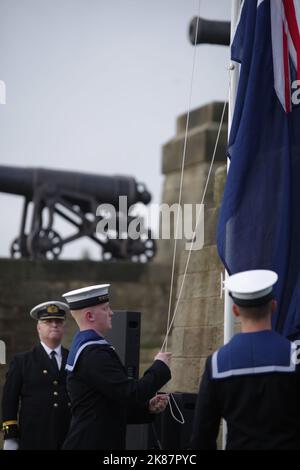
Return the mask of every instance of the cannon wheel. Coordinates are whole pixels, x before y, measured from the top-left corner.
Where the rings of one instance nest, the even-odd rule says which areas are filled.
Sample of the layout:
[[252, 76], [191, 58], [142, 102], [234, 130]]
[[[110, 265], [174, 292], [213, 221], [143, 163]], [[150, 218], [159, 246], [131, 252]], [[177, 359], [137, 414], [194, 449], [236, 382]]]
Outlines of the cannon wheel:
[[21, 243], [20, 242], [20, 237], [16, 237], [11, 244], [10, 251], [11, 257], [16, 259], [25, 258], [29, 258], [29, 253], [26, 244], [27, 237], [25, 235]]
[[143, 235], [137, 240], [128, 240], [128, 255], [132, 262], [139, 262], [146, 263], [150, 261], [154, 257], [156, 253], [156, 245], [155, 241], [151, 237], [151, 232], [152, 231], [148, 230], [148, 234]]
[[34, 237], [31, 243], [31, 249], [34, 258], [45, 259], [57, 259], [62, 251], [62, 245], [56, 245], [62, 242], [60, 235], [55, 231], [51, 229], [41, 229]]
[[156, 245], [155, 241], [151, 237], [151, 232], [149, 229], [147, 234], [143, 235], [137, 240], [126, 239], [122, 240], [108, 239], [106, 243], [103, 246], [103, 259], [106, 261], [121, 259], [128, 259], [134, 262], [139, 263], [137, 262], [145, 263], [151, 260], [155, 256], [156, 250]]

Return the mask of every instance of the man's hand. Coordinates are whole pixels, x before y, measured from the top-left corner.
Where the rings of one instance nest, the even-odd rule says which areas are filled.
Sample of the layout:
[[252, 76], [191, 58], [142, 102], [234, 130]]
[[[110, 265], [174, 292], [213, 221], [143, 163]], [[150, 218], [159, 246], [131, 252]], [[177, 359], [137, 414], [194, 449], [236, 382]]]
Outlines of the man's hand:
[[158, 394], [149, 401], [149, 412], [152, 413], [156, 414], [160, 413], [165, 410], [169, 400], [169, 398], [168, 394]]
[[168, 352], [160, 352], [155, 356], [154, 360], [160, 360], [164, 362], [169, 368], [170, 366], [170, 365], [172, 353]]

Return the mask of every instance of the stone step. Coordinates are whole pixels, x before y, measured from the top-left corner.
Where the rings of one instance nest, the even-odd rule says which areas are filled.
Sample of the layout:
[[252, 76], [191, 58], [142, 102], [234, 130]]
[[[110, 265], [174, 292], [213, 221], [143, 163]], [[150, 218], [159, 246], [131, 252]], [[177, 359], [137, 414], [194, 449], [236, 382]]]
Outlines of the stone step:
[[[195, 109], [190, 112], [189, 121], [189, 129], [197, 127], [203, 124], [208, 122], [212, 122], [219, 123], [221, 120], [224, 104], [224, 102], [213, 102], [196, 109]], [[185, 133], [186, 127], [187, 117], [187, 113], [180, 115], [177, 119], [177, 134]], [[224, 117], [224, 123], [228, 123], [228, 111], [226, 110]]]
[[[185, 167], [196, 165], [203, 162], [211, 162], [216, 142], [219, 125], [216, 123], [207, 123], [194, 128], [189, 131], [187, 144], [186, 148]], [[166, 175], [172, 172], [181, 171], [184, 145], [184, 135], [180, 133], [180, 135], [172, 139], [163, 146], [162, 167], [162, 173]], [[215, 162], [221, 162], [226, 163], [227, 133], [227, 125], [223, 125], [220, 136], [215, 158]]]
[[200, 379], [203, 373], [206, 359], [197, 357], [193, 358], [173, 357], [172, 360], [172, 377], [171, 381], [168, 385], [168, 392], [172, 392], [183, 391], [193, 393], [197, 393], [198, 391]]
[[174, 328], [181, 327], [194, 327], [198, 328], [204, 326], [218, 326], [223, 329], [224, 317], [224, 298], [216, 297], [211, 297], [209, 298], [199, 298], [187, 300], [182, 300], [179, 302], [177, 312], [174, 323]]
[[223, 344], [223, 330], [222, 326], [204, 326], [200, 327], [175, 327], [172, 334], [172, 351], [174, 359], [177, 357], [182, 357], [186, 358], [191, 357], [206, 357], [211, 354]]
[[[207, 272], [202, 272], [187, 274], [185, 278], [184, 284], [181, 293], [180, 300], [188, 301], [192, 299], [213, 297], [214, 298], [220, 295], [221, 277], [221, 270], [212, 270]], [[183, 280], [183, 275], [178, 275], [177, 290], [176, 296], [178, 297], [181, 287]]]
[[[196, 273], [219, 269], [221, 270], [223, 269], [222, 264], [218, 255], [217, 250], [215, 245], [208, 246], [204, 246], [201, 250], [193, 251], [190, 258], [187, 273]], [[187, 252], [182, 252], [180, 259], [179, 269], [179, 273], [182, 274], [185, 270], [188, 254]]]
[[[200, 163], [202, 164], [185, 167], [182, 189], [182, 204], [196, 203], [200, 204], [203, 198], [204, 189], [205, 189], [210, 168], [210, 163], [206, 162]], [[164, 203], [171, 205], [178, 202], [181, 178], [181, 171], [177, 171], [169, 174], [165, 177], [163, 188], [163, 195], [162, 199]], [[220, 168], [220, 162], [213, 164], [213, 166], [205, 196], [204, 203], [210, 206], [215, 206], [214, 202], [215, 180], [215, 173], [219, 174], [218, 169]], [[223, 169], [223, 163], [221, 166]]]

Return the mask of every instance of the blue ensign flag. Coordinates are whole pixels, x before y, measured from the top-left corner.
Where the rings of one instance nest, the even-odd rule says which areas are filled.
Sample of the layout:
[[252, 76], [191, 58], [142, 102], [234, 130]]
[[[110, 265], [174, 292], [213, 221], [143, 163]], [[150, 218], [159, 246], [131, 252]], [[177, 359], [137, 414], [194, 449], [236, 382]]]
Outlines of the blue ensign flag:
[[230, 136], [228, 152], [231, 162], [221, 208], [217, 237], [219, 254], [229, 274], [250, 269], [270, 269], [278, 272], [279, 280], [275, 289], [278, 307], [274, 320], [274, 328], [291, 338], [300, 335], [300, 108], [299, 104], [300, 74], [300, 0], [245, 0], [232, 46], [232, 59], [242, 63], [236, 104]]

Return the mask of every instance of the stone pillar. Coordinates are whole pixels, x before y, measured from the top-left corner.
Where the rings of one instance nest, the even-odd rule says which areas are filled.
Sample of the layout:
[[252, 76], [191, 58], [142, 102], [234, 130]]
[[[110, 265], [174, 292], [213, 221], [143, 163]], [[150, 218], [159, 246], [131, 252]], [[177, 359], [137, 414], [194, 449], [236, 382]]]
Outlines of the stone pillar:
[[[182, 194], [182, 204], [200, 204], [207, 178], [213, 153], [224, 103], [212, 103], [195, 110], [190, 113], [188, 133]], [[172, 205], [178, 203], [180, 184], [186, 122], [187, 117], [185, 113], [177, 119], [177, 131], [175, 137], [163, 146], [162, 163], [162, 171], [164, 178], [162, 197], [162, 204]], [[227, 143], [227, 114], [222, 128], [210, 185], [207, 190], [205, 205], [206, 209], [214, 208], [214, 174], [217, 169], [226, 162], [225, 151]], [[160, 229], [160, 234], [170, 228], [171, 240], [159, 240], [156, 261], [160, 263], [171, 264], [173, 255], [174, 223], [172, 219], [169, 228], [167, 220], [163, 220]], [[181, 253], [185, 241], [178, 241], [178, 249]]]
[[[173, 356], [172, 365], [172, 381], [170, 387], [171, 391], [196, 392], [206, 357], [222, 343], [223, 335], [223, 301], [220, 296], [222, 264], [218, 257], [216, 247], [216, 228], [218, 217], [218, 210], [226, 176], [227, 121], [222, 127], [219, 143], [208, 188], [204, 202], [205, 232], [203, 249], [192, 252], [183, 289], [179, 302], [171, 340]], [[192, 112], [190, 116], [190, 127], [188, 133], [187, 149], [182, 196], [182, 205], [189, 203], [199, 204], [201, 201], [216, 141], [224, 103], [212, 103]], [[177, 135], [163, 147], [163, 172], [165, 176], [163, 192], [163, 202], [170, 205], [178, 201], [179, 187], [186, 115], [182, 115], [177, 122]], [[186, 240], [179, 240], [176, 270], [177, 288], [176, 301], [180, 291], [188, 253], [185, 248]], [[173, 243], [168, 240], [161, 240], [159, 248], [159, 260], [171, 262], [173, 254]], [[174, 234], [174, 224], [172, 230]]]

